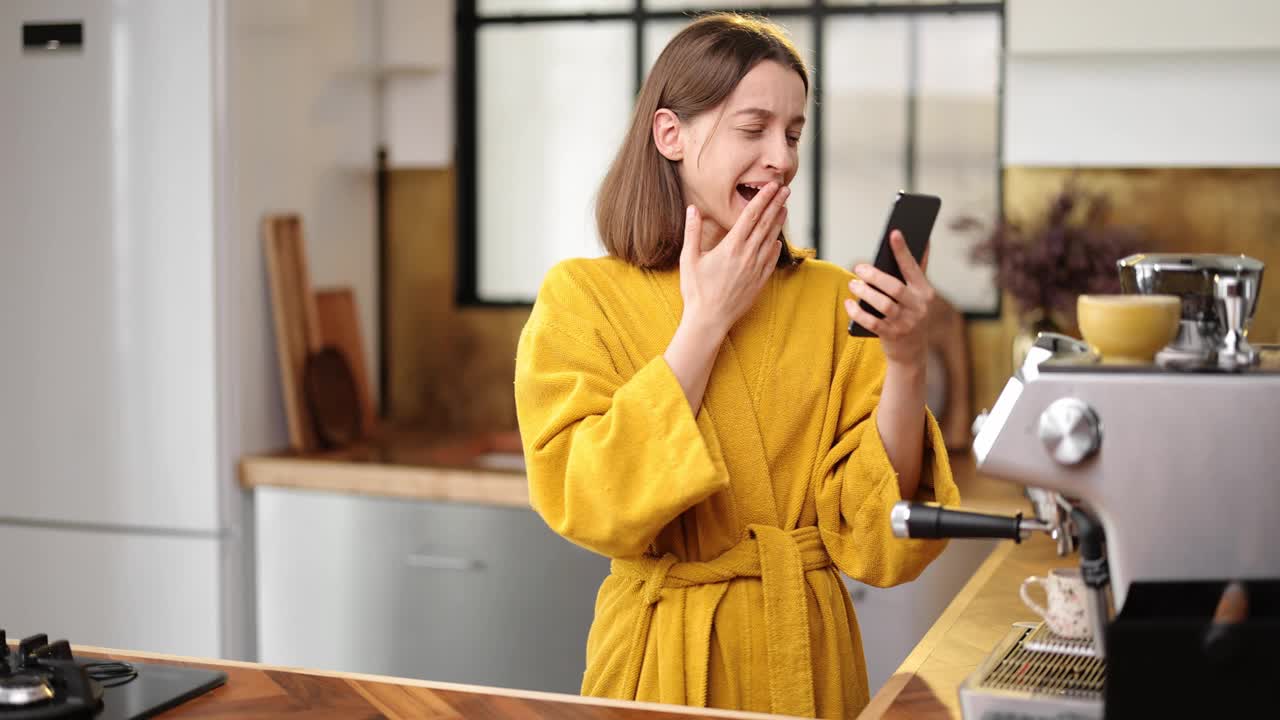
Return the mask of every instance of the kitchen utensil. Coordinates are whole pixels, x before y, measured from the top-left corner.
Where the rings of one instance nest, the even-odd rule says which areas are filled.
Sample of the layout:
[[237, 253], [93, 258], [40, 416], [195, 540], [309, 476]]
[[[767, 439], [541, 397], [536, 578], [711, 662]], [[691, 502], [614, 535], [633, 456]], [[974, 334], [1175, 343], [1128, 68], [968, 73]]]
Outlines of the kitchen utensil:
[[280, 367], [281, 385], [288, 426], [290, 445], [294, 450], [302, 452], [318, 449], [319, 445], [310, 411], [304, 394], [303, 379], [307, 355], [320, 348], [318, 312], [309, 279], [301, 217], [295, 214], [268, 215], [263, 221], [264, 246], [270, 287], [278, 363]]
[[[1157, 364], [1180, 369], [1192, 369], [1219, 365], [1219, 352], [1225, 349], [1229, 354], [1224, 369], [1236, 370], [1242, 360], [1251, 365], [1257, 358], [1246, 351], [1242, 359], [1239, 355], [1238, 339], [1244, 338], [1256, 310], [1265, 266], [1260, 260], [1243, 255], [1200, 253], [1143, 253], [1129, 256], [1117, 262], [1122, 292], [1133, 294], [1173, 294], [1181, 299], [1181, 320], [1176, 339], [1156, 355]], [[1224, 347], [1227, 333], [1236, 330], [1233, 347]], [[1222, 300], [1228, 295], [1234, 302], [1224, 304]], [[1235, 314], [1235, 318], [1227, 318], [1228, 309]]]
[[1098, 295], [1085, 294], [1077, 298], [1077, 320], [1084, 340], [1097, 350], [1104, 363], [1123, 364], [1153, 364], [1156, 353], [1173, 341], [1178, 331], [1181, 305], [1178, 297], [1173, 295], [1134, 295], [1130, 294]]
[[318, 309], [320, 338], [322, 344], [336, 346], [343, 354], [354, 376], [362, 419], [363, 432], [366, 436], [374, 433], [377, 420], [377, 414], [366, 370], [363, 340], [358, 317], [354, 292], [351, 287], [335, 287], [316, 290], [315, 296]]
[[315, 424], [314, 428], [316, 436], [325, 448], [340, 448], [362, 438], [362, 417], [356, 381], [345, 355], [337, 346], [328, 345], [308, 355], [305, 363], [304, 380], [305, 394], [310, 412]]

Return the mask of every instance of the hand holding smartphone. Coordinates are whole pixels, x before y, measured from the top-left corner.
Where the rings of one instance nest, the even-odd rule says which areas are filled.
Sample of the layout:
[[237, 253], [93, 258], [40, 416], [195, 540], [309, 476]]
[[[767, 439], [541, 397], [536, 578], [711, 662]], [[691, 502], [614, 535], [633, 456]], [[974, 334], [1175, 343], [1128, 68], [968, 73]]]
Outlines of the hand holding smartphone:
[[[922, 262], [936, 218], [940, 209], [941, 199], [935, 196], [899, 191], [894, 200], [879, 246], [874, 263], [874, 267], [906, 283], [889, 241], [891, 232], [896, 229], [903, 234], [907, 246], [917, 263]], [[848, 329], [850, 335], [860, 337], [876, 337], [875, 333], [851, 320]], [[883, 314], [864, 300], [858, 300], [861, 309], [878, 318], [883, 318]]]

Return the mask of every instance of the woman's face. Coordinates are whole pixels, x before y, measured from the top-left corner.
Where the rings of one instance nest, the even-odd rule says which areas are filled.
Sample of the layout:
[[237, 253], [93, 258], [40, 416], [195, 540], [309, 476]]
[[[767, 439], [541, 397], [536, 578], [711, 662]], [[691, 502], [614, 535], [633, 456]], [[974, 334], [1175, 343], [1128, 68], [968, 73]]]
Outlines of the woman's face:
[[748, 72], [720, 106], [695, 117], [680, 129], [684, 152], [679, 166], [685, 194], [684, 201], [697, 206], [704, 216], [704, 236], [721, 237], [730, 229], [757, 190], [772, 181], [788, 186], [798, 170], [798, 144], [803, 127], [806, 99], [804, 83], [796, 71], [773, 61], [763, 61]]

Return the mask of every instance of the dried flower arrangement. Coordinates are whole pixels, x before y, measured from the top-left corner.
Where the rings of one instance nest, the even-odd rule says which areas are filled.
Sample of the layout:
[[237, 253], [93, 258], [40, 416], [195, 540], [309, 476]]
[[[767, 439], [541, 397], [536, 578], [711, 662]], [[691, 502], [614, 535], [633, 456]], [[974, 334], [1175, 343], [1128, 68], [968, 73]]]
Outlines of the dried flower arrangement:
[[1085, 192], [1075, 181], [1068, 181], [1050, 202], [1040, 222], [1030, 226], [1005, 218], [987, 232], [985, 223], [969, 215], [953, 221], [952, 228], [962, 233], [979, 234], [980, 239], [970, 251], [973, 261], [995, 266], [995, 285], [1012, 296], [1023, 324], [1051, 322], [1059, 326], [1074, 327], [1076, 298], [1081, 294], [1120, 292], [1116, 261], [1138, 250], [1139, 235], [1135, 228], [1108, 223], [1110, 205], [1106, 194]]

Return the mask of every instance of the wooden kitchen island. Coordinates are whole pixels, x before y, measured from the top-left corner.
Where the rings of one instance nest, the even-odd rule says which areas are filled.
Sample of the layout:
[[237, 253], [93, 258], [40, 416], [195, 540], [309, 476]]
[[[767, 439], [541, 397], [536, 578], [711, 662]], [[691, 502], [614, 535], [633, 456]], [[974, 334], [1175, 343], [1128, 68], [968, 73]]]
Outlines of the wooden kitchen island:
[[568, 720], [672, 720], [683, 718], [764, 718], [777, 717], [761, 714], [609, 700], [557, 694], [462, 685], [367, 675], [276, 667], [254, 663], [197, 659], [157, 654], [73, 646], [77, 658], [101, 657], [127, 661], [206, 668], [224, 671], [228, 677], [226, 683], [157, 716], [163, 718], [219, 719], [294, 718], [348, 720], [383, 718], [389, 720], [487, 718], [564, 718]]
[[[188, 665], [222, 670], [229, 675], [226, 684], [164, 713], [163, 718], [509, 718], [565, 718], [625, 720], [652, 720], [708, 717], [731, 718], [764, 718], [773, 716], [642, 703], [622, 702], [558, 694], [463, 685], [368, 675], [274, 667], [261, 664], [199, 659], [75, 646], [77, 657], [97, 656], [142, 662]], [[1047, 537], [1021, 543], [1003, 542], [946, 610], [892, 679], [875, 696], [860, 718], [960, 718], [957, 689], [1014, 622], [1034, 619], [1018, 600], [1017, 588], [1023, 577], [1071, 562], [1057, 557]]]
[[[231, 677], [226, 686], [175, 710], [164, 717], [239, 717], [256, 714], [261, 703], [265, 715], [368, 717], [676, 717], [695, 716], [750, 717], [754, 715], [586, 699], [573, 696], [392, 678], [218, 662], [202, 664], [225, 668]], [[515, 508], [528, 508], [527, 484], [520, 469], [484, 466], [475, 459], [517, 451], [510, 438], [477, 437], [430, 441], [410, 432], [387, 436], [379, 443], [316, 456], [299, 456], [288, 453], [246, 458], [241, 467], [241, 483], [247, 488], [282, 488]], [[983, 660], [1014, 622], [1037, 619], [1018, 599], [1018, 587], [1024, 577], [1072, 562], [1057, 556], [1048, 537], [1036, 537], [1021, 544], [1002, 542], [974, 573], [890, 679], [877, 691], [862, 718], [960, 718], [957, 687]], [[1031, 512], [1019, 487], [978, 475], [971, 454], [951, 458], [965, 509], [997, 513]]]

